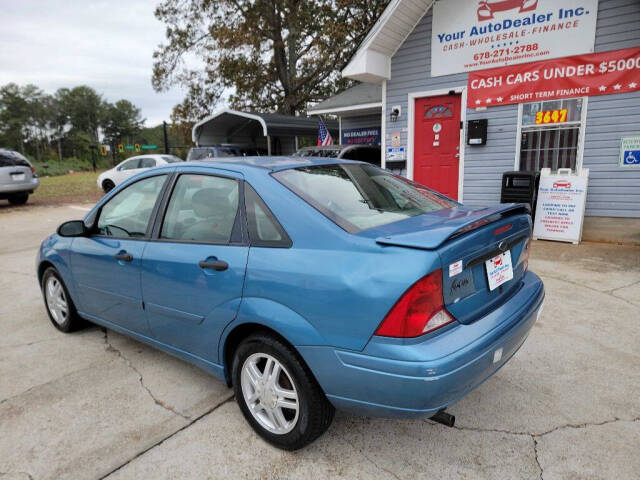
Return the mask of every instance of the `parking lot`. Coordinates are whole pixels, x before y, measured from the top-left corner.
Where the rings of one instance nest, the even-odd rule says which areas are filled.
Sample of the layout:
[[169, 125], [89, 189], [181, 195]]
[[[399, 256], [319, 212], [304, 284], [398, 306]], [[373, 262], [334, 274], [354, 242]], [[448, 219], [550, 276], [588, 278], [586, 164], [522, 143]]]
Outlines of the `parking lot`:
[[640, 248], [601, 244], [565, 245], [539, 241], [534, 245], [531, 266], [545, 281], [547, 296], [543, 314], [522, 349], [501, 371], [450, 410], [458, 420], [453, 430], [426, 420], [403, 421], [355, 417], [339, 413], [328, 433], [306, 449], [291, 454], [271, 447], [256, 436], [241, 415], [227, 386], [189, 365], [118, 334], [95, 327], [67, 336], [57, 331], [48, 320], [36, 280], [33, 261], [40, 241], [63, 221], [83, 217], [87, 204], [0, 208], [0, 438], [0, 478], [15, 479], [243, 478], [328, 479], [500, 478], [633, 479], [640, 473], [640, 292]]

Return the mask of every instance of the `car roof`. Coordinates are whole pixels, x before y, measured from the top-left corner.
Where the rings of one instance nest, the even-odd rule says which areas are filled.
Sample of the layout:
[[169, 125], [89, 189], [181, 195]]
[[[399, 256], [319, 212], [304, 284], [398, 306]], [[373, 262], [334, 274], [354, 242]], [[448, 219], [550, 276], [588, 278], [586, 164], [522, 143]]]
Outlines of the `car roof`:
[[294, 168], [320, 165], [341, 164], [363, 164], [364, 162], [323, 157], [305, 157], [283, 156], [245, 156], [241, 157], [221, 157], [220, 159], [210, 158], [200, 160], [181, 163], [179, 167], [190, 166], [208, 166], [216, 168], [225, 168], [231, 170], [257, 169], [261, 170], [274, 171], [284, 170]]

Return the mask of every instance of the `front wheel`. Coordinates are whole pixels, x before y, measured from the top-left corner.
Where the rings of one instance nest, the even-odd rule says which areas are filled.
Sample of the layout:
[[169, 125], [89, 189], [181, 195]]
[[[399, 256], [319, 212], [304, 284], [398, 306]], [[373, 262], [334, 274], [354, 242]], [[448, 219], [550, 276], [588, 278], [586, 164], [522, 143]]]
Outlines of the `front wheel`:
[[115, 186], [114, 182], [113, 181], [109, 179], [105, 179], [102, 183], [102, 187], [105, 193], [107, 193], [112, 190]]
[[49, 267], [44, 273], [42, 277], [42, 288], [45, 305], [49, 317], [53, 325], [62, 332], [69, 333], [85, 326], [86, 322], [78, 316], [76, 309], [62, 280], [59, 274], [53, 267]]
[[245, 339], [236, 350], [233, 363], [232, 374], [235, 396], [245, 418], [260, 436], [275, 446], [287, 450], [297, 450], [311, 443], [328, 429], [334, 416], [334, 410], [308, 368], [293, 349], [275, 336], [263, 334], [256, 334]]

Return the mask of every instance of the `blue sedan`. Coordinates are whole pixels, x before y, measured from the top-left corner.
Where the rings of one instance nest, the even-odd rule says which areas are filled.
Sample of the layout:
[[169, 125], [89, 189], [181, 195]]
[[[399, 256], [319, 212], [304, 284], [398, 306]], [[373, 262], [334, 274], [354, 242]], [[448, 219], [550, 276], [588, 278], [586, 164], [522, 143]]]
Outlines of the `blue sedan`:
[[368, 164], [331, 159], [258, 157], [165, 166], [139, 174], [108, 193], [83, 220], [65, 223], [41, 244], [36, 267], [49, 317], [56, 328], [68, 333], [90, 322], [122, 333], [197, 365], [232, 386], [243, 415], [260, 436], [280, 448], [294, 450], [310, 443], [328, 429], [336, 408], [367, 415], [394, 417], [425, 417], [453, 426], [454, 417], [443, 410], [471, 391], [502, 367], [522, 345], [542, 308], [544, 289], [540, 278], [528, 270], [531, 219], [526, 205], [504, 204], [488, 208], [468, 208], [422, 186]]

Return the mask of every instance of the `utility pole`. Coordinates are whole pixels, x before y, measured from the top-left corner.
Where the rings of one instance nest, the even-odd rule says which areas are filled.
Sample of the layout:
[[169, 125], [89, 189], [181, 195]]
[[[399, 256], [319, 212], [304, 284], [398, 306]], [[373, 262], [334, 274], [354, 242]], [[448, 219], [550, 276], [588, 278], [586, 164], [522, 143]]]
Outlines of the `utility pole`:
[[163, 121], [163, 130], [164, 148], [164, 152], [165, 154], [169, 154], [169, 149], [167, 131], [167, 122], [165, 121]]

